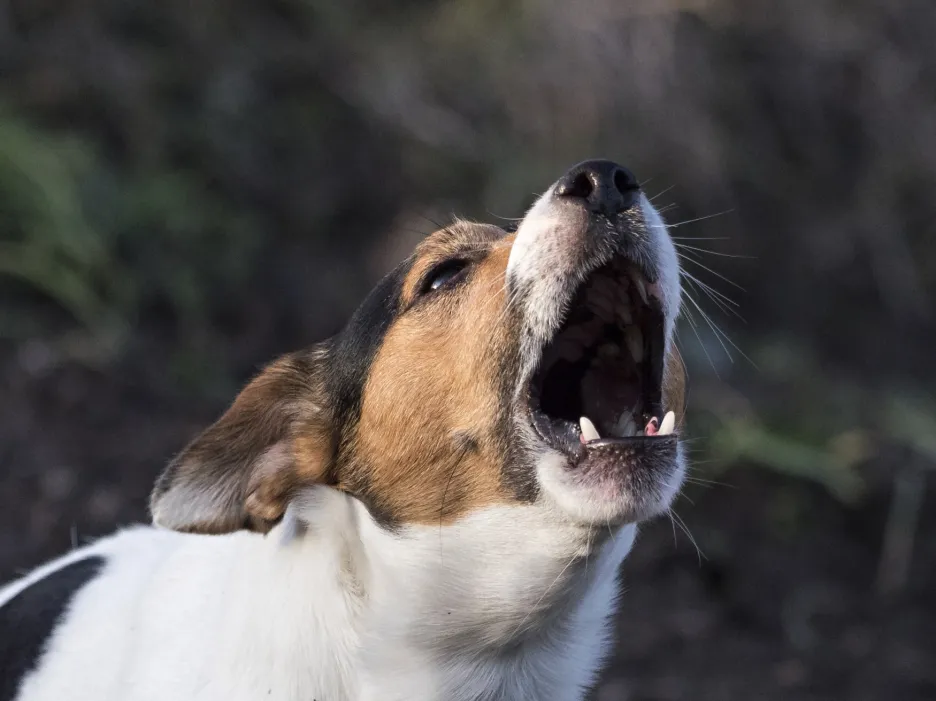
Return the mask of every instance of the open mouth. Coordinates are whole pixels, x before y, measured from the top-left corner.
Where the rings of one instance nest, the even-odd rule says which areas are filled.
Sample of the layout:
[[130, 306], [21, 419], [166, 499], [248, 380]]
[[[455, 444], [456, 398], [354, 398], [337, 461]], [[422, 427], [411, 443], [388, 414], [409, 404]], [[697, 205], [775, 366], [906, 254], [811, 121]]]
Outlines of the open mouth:
[[664, 316], [654, 288], [634, 264], [617, 259], [593, 272], [576, 292], [563, 325], [544, 349], [540, 365], [529, 386], [529, 408], [534, 428], [547, 443], [578, 461], [594, 450], [623, 445], [649, 447], [648, 443], [670, 443], [674, 441], [675, 415], [661, 404], [665, 345]]

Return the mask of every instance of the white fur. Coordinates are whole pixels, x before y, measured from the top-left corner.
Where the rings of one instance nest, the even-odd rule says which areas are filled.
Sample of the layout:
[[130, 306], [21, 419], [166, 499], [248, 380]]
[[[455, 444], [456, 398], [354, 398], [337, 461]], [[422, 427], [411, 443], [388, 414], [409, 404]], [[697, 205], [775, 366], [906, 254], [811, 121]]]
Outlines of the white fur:
[[303, 526], [301, 537], [283, 537], [288, 521], [265, 537], [245, 532], [224, 536], [193, 536], [150, 528], [130, 529], [53, 563], [52, 569], [87, 554], [100, 554], [109, 560], [102, 573], [77, 595], [35, 672], [24, 683], [17, 701], [100, 701], [105, 698], [126, 701], [246, 701], [250, 700], [399, 701], [493, 699], [580, 700], [608, 649], [608, 626], [617, 590], [617, 569], [632, 545], [636, 526], [620, 527], [611, 541], [606, 530], [571, 526], [536, 505], [486, 508], [448, 527], [410, 527], [394, 534], [377, 525], [358, 501], [321, 486], [294, 516]]

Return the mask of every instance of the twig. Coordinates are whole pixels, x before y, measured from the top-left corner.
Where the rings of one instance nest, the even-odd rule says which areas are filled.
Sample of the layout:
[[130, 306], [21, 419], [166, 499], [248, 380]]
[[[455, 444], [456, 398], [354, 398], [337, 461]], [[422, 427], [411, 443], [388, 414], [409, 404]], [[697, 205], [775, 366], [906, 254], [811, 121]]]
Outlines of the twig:
[[926, 473], [916, 465], [918, 459], [914, 459], [911, 463], [901, 469], [897, 475], [893, 487], [878, 570], [876, 588], [879, 595], [884, 596], [892, 595], [902, 590], [907, 583], [921, 507], [926, 486]]

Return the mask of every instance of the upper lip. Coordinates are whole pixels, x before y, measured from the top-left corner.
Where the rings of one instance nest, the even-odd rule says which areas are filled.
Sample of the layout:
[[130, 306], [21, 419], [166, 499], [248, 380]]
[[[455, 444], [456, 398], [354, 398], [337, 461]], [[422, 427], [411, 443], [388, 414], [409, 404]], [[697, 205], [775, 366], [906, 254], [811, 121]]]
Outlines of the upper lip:
[[[533, 426], [544, 441], [575, 459], [584, 458], [588, 451], [612, 444], [671, 439], [652, 435], [664, 418], [662, 387], [665, 345], [664, 317], [654, 278], [634, 262], [620, 257], [592, 271], [574, 293], [564, 320], [553, 336], [542, 348], [539, 364], [528, 384], [528, 408]], [[583, 415], [596, 429], [601, 438], [587, 441], [582, 439]], [[673, 420], [671, 416], [666, 427], [671, 433]]]

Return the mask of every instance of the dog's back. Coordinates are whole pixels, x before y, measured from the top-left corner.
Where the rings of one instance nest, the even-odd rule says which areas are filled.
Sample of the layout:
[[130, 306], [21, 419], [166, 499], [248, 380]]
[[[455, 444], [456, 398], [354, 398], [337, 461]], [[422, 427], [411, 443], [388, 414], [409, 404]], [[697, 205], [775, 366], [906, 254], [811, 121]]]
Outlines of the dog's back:
[[[314, 580], [327, 564], [297, 541], [293, 558], [268, 558], [267, 539], [246, 532], [217, 537], [185, 535], [144, 526], [119, 533], [50, 564], [0, 592], [0, 699], [97, 701], [111, 699], [293, 699], [301, 687], [337, 690], [339, 671], [332, 665], [318, 663], [329, 658], [328, 649], [312, 650], [320, 641], [340, 641], [350, 629], [338, 621], [326, 636], [327, 618], [319, 630], [298, 629], [295, 618], [309, 592], [298, 586], [280, 587], [290, 573], [328, 597], [325, 585]], [[340, 618], [340, 600], [336, 598], [335, 617]]]
[[[152, 573], [169, 553], [179, 536], [147, 527], [127, 531], [76, 551], [45, 566], [0, 590], [0, 701], [18, 698], [17, 691], [30, 698], [88, 698], [97, 678], [101, 682], [96, 691], [108, 692], [106, 676], [114, 673], [118, 666], [101, 664], [102, 659], [114, 660], [131, 652], [128, 648], [130, 631], [137, 625], [138, 612], [134, 615], [140, 592]], [[88, 684], [88, 691], [76, 696], [75, 690]]]
[[74, 597], [99, 575], [106, 561], [103, 556], [83, 553], [57, 561], [35, 573], [27, 579], [0, 590], [0, 701], [12, 700], [25, 676], [39, 667], [56, 631], [67, 615]]

